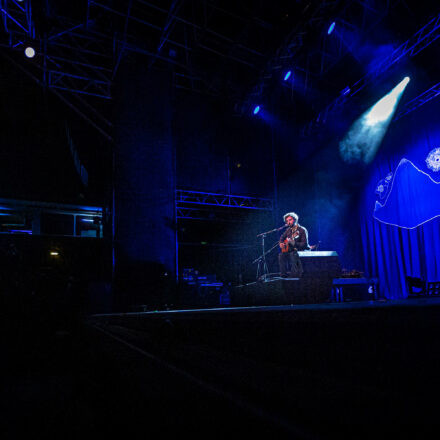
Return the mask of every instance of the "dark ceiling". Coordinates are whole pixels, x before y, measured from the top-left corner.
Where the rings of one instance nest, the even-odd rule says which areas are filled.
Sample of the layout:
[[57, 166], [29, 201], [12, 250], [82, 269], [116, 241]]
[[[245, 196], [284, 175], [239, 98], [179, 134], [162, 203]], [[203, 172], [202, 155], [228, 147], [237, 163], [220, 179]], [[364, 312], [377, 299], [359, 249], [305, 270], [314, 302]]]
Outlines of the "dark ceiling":
[[[287, 1], [265, 0], [216, 1], [210, 0], [83, 0], [69, 3], [52, 0], [32, 1], [31, 14], [20, 13], [18, 6], [28, 3], [9, 0], [1, 37], [5, 59], [54, 92], [63, 101], [111, 140], [111, 118], [108, 109], [112, 96], [112, 89], [120, 64], [129, 61], [132, 54], [144, 56], [145, 62], [151, 69], [171, 68], [174, 87], [179, 90], [216, 97], [226, 102], [234, 112], [243, 113], [255, 102], [263, 102], [276, 92], [280, 97], [280, 103], [286, 108], [299, 99], [304, 109], [301, 113], [305, 122], [338, 96], [345, 87], [354, 83], [369, 72], [377, 61], [389, 55], [440, 11], [436, 3], [411, 0], [336, 0], [321, 1], [305, 0]], [[29, 62], [22, 57], [22, 50], [27, 43], [37, 46], [37, 56]], [[284, 83], [282, 79], [287, 69], [293, 70], [292, 81]], [[438, 57], [431, 57], [428, 68], [438, 70]], [[337, 26], [331, 35], [327, 34], [329, 24], [335, 20]], [[21, 28], [15, 23], [26, 23]]]

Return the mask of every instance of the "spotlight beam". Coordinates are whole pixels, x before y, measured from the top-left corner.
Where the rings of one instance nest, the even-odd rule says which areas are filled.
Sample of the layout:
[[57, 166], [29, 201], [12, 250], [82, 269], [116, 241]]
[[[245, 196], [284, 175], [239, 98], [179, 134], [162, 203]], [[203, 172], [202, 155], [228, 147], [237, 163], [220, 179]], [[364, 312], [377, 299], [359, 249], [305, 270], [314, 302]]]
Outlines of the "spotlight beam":
[[402, 81], [368, 110], [359, 118], [355, 121], [346, 135], [339, 145], [340, 154], [343, 160], [348, 163], [364, 162], [368, 164], [373, 160], [390, 124], [402, 95], [411, 78], [405, 77]]

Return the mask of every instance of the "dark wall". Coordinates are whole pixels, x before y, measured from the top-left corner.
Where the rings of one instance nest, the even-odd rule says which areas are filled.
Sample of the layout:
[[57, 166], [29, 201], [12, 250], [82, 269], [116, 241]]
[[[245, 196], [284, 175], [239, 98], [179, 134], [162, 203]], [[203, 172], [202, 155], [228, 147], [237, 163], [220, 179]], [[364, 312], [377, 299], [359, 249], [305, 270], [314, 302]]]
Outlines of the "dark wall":
[[[181, 272], [184, 268], [195, 268], [205, 274], [215, 274], [219, 280], [226, 282], [253, 281], [255, 278], [257, 265], [252, 262], [262, 253], [261, 240], [257, 235], [272, 228], [273, 218], [272, 211], [243, 210], [234, 216], [234, 221], [222, 221], [218, 222], [191, 220], [180, 220], [178, 224], [179, 230], [179, 259]], [[267, 250], [271, 247], [278, 238], [275, 233], [266, 238]], [[267, 257], [270, 262], [270, 269], [276, 270], [276, 262], [272, 260], [276, 253], [272, 253]]]
[[116, 129], [114, 181], [115, 199], [115, 219], [116, 269], [124, 290], [143, 288], [144, 295], [148, 297], [147, 286], [153, 285], [166, 273], [171, 277], [175, 267], [175, 242], [174, 211], [175, 169], [174, 148], [171, 133], [171, 124], [172, 116], [171, 107], [170, 74], [166, 72], [148, 72], [144, 63], [132, 62], [120, 68], [116, 94], [115, 111]]
[[[0, 168], [0, 197], [75, 203], [84, 203], [88, 195], [88, 188], [83, 186], [76, 172], [73, 159], [69, 150], [65, 128], [65, 120], [73, 116], [66, 109], [66, 105], [36, 83], [5, 58], [0, 57], [0, 78], [2, 98], [0, 102], [1, 133]], [[85, 163], [84, 156], [80, 154], [80, 159]], [[84, 149], [97, 147], [86, 145]], [[91, 176], [91, 169], [86, 165]], [[82, 147], [78, 141], [78, 148]]]
[[269, 126], [261, 123], [257, 118], [250, 118], [234, 116], [231, 108], [223, 106], [219, 100], [195, 95], [179, 94], [175, 101], [175, 113], [173, 125], [173, 134], [176, 146], [177, 162], [177, 186], [181, 188], [199, 191], [273, 197], [273, 176], [271, 152], [271, 132]]

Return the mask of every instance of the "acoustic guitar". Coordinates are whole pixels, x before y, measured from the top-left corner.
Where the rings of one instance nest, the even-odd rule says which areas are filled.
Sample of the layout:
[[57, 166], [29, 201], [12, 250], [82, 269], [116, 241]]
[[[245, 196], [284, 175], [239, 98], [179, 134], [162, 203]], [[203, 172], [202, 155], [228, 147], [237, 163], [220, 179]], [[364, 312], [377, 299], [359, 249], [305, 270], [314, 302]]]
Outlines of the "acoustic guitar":
[[281, 251], [283, 253], [289, 252], [289, 247], [290, 245], [294, 246], [296, 238], [298, 238], [300, 233], [295, 230], [293, 235], [291, 237], [287, 237], [284, 241], [280, 243]]
[[[289, 252], [289, 247], [290, 245], [294, 246], [296, 238], [300, 237], [299, 236], [299, 232], [295, 229], [294, 231], [294, 235], [290, 236], [292, 237], [287, 237], [284, 241], [280, 243], [281, 251], [283, 253]], [[311, 245], [309, 246], [309, 250], [311, 250], [318, 249], [320, 242], [317, 243], [319, 244]]]

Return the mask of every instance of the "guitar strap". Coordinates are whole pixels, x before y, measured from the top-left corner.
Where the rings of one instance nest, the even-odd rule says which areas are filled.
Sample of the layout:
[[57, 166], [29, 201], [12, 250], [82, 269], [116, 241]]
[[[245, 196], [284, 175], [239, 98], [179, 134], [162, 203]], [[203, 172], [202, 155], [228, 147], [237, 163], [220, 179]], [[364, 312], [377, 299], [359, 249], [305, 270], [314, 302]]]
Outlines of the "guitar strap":
[[290, 236], [292, 237], [294, 235], [298, 228], [298, 225], [293, 226], [291, 229], [290, 227], [291, 231], [291, 235]]

